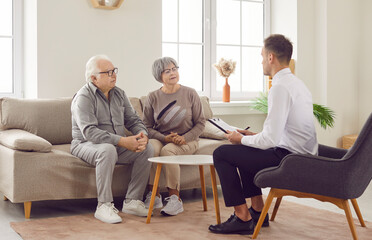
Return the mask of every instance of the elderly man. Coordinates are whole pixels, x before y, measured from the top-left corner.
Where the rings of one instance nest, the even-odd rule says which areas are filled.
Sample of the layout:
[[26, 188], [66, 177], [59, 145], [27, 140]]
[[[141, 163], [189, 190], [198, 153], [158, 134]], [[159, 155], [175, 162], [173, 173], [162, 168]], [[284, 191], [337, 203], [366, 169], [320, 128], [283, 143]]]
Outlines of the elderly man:
[[[117, 70], [107, 56], [99, 55], [89, 59], [86, 65], [86, 83], [78, 92], [73, 99], [71, 108], [72, 114], [72, 136], [71, 153], [92, 165], [96, 166], [96, 181], [98, 197], [98, 205], [94, 216], [101, 221], [108, 223], [117, 223], [122, 221], [117, 210], [112, 202], [113, 198], [111, 186], [115, 164], [132, 164], [131, 178], [123, 205], [122, 212], [139, 216], [147, 216], [147, 211], [142, 200], [148, 179], [151, 166], [147, 159], [153, 155], [153, 150], [152, 145], [148, 144], [147, 129], [135, 112], [123, 90], [115, 86], [116, 82], [118, 69]], [[124, 132], [124, 126], [135, 135], [127, 137]]]

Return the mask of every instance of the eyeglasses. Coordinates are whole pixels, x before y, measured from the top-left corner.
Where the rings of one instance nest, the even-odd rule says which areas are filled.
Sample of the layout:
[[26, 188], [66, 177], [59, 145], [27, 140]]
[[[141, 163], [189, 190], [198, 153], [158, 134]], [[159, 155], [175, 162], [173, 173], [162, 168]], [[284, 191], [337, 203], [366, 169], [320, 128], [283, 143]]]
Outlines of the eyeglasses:
[[170, 69], [165, 69], [163, 72], [163, 73], [168, 74], [170, 74], [172, 72], [178, 72], [178, 68], [180, 67], [176, 66], [178, 67], [174, 67]]
[[108, 71], [102, 72], [98, 72], [99, 74], [103, 74], [106, 73], [110, 78], [113, 74], [113, 73], [117, 74], [118, 72], [118, 68], [114, 68], [114, 69]]

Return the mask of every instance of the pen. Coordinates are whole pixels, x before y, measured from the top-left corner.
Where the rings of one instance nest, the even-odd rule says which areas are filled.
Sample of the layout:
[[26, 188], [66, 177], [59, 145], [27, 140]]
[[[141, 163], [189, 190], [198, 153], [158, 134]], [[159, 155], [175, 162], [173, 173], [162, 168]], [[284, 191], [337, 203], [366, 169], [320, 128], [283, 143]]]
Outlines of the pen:
[[244, 129], [244, 130], [248, 130], [250, 127], [249, 126]]

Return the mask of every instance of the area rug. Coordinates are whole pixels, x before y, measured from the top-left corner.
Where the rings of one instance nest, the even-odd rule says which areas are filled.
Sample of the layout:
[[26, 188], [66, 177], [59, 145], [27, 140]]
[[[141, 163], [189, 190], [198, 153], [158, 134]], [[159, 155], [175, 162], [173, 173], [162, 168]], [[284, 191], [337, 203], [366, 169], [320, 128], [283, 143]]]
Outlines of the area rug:
[[[62, 239], [97, 240], [111, 240], [120, 239], [143, 240], [182, 240], [195, 239], [199, 240], [208, 239], [212, 240], [229, 239], [250, 239], [252, 236], [242, 235], [217, 235], [208, 231], [208, 225], [216, 223], [215, 212], [212, 199], [208, 201], [208, 211], [202, 211], [202, 202], [191, 202], [184, 204], [185, 211], [177, 216], [171, 217], [165, 217], [160, 214], [159, 209], [155, 211], [150, 224], [145, 223], [146, 218], [120, 213], [124, 221], [119, 224], [106, 224], [96, 220], [92, 214], [42, 219], [33, 219], [22, 222], [14, 222], [10, 223], [11, 227], [25, 240], [58, 240]], [[352, 239], [351, 233], [345, 216], [341, 214], [335, 213], [325, 210], [321, 210], [286, 201], [284, 199], [281, 204], [279, 211], [274, 222], [270, 222], [270, 227], [266, 228], [262, 228], [257, 239], [284, 239], [288, 240], [321, 239], [337, 240], [346, 239]], [[359, 239], [371, 239], [372, 233], [372, 223], [366, 222], [367, 228], [361, 227], [357, 219], [354, 220]], [[225, 221], [234, 210], [231, 208], [226, 208], [222, 200], [220, 200], [221, 220]]]

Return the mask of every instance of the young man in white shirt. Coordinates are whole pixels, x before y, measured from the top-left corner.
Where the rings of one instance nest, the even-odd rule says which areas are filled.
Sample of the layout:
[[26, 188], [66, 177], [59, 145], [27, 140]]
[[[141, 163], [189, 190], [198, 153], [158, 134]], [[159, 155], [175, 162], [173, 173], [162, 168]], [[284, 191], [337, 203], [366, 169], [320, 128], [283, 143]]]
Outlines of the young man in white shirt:
[[[293, 47], [291, 42], [284, 35], [275, 34], [265, 39], [261, 54], [262, 58], [263, 71], [265, 75], [273, 76], [273, 83], [268, 96], [268, 114], [264, 124], [262, 132], [256, 134], [247, 130], [238, 130], [238, 132], [229, 132], [226, 136], [233, 145], [224, 145], [216, 149], [213, 154], [214, 164], [220, 179], [223, 194], [226, 206], [235, 208], [234, 214], [224, 223], [210, 226], [209, 230], [215, 233], [226, 234], [230, 233], [245, 234], [252, 234], [261, 212], [264, 204], [261, 189], [256, 186], [253, 181], [256, 173], [265, 168], [279, 165], [280, 161], [287, 155], [291, 153], [311, 154], [316, 155], [318, 151], [318, 146], [313, 118], [312, 96], [303, 82], [291, 73], [289, 66]], [[245, 198], [251, 198], [252, 206], [248, 208]], [[263, 226], [269, 226], [267, 214]]]

